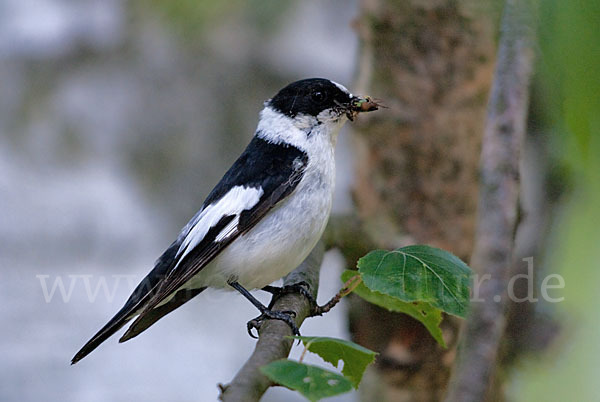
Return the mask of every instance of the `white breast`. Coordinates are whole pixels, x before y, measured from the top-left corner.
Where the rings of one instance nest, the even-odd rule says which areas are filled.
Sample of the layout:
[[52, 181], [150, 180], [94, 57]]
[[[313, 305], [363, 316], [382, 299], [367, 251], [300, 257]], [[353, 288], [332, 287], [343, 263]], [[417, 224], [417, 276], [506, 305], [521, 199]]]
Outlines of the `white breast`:
[[321, 237], [327, 223], [331, 209], [335, 177], [334, 145], [335, 135], [313, 132], [308, 140], [312, 142], [307, 148], [311, 150], [305, 174], [292, 194], [282, 201], [265, 216], [256, 226], [235, 240], [195, 277], [190, 285], [195, 286], [227, 287], [227, 281], [233, 279], [248, 289], [261, 288], [289, 273], [305, 259]]

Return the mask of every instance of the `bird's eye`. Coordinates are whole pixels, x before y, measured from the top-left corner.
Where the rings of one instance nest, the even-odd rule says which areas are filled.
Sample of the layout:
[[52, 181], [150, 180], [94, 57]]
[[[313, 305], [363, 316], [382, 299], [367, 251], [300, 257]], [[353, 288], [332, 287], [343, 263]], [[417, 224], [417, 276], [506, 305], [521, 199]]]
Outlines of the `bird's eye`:
[[316, 92], [312, 92], [311, 96], [312, 100], [316, 102], [317, 103], [323, 103], [321, 102], [325, 101], [326, 97], [325, 93], [320, 91], [314, 91]]

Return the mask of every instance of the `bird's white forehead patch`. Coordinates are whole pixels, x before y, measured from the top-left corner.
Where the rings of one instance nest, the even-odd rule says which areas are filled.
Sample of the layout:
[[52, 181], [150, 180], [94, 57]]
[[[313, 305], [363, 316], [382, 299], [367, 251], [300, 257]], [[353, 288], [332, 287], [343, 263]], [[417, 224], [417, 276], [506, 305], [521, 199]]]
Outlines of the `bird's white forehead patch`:
[[346, 93], [350, 96], [352, 96], [352, 95], [346, 87], [334, 81], [330, 80], [330, 82], [336, 86], [342, 91]]
[[193, 222], [190, 229], [178, 250], [177, 256], [180, 261], [197, 245], [203, 240], [208, 231], [220, 221], [224, 216], [237, 215], [233, 220], [226, 228], [217, 236], [219, 241], [227, 237], [233, 230], [239, 221], [239, 216], [242, 211], [250, 209], [256, 205], [265, 191], [261, 188], [239, 186], [235, 186], [228, 191], [224, 196], [214, 203], [206, 206], [198, 216], [196, 222]]

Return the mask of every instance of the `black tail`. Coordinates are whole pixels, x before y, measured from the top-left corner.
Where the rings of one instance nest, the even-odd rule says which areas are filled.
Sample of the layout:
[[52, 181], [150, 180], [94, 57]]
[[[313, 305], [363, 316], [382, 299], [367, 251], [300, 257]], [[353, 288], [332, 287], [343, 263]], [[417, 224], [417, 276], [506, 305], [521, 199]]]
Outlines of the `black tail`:
[[[141, 310], [144, 304], [152, 294], [154, 289], [172, 266], [180, 243], [180, 238], [170, 245], [170, 246], [157, 260], [153, 269], [138, 285], [120, 311], [101, 329], [91, 338], [71, 360], [71, 364], [74, 364], [89, 354], [108, 338], [121, 328]], [[185, 301], [179, 304], [183, 304]]]
[[207, 288], [205, 287], [195, 289], [181, 289], [166, 303], [159, 306], [139, 316], [119, 340], [120, 343], [126, 341], [135, 337], [148, 328], [161, 318], [175, 309], [179, 307], [199, 294]]
[[[195, 289], [183, 289], [179, 291], [167, 302], [157, 307], [138, 317], [126, 332], [118, 341], [123, 342], [135, 337], [144, 331], [165, 315], [176, 309], [202, 292], [206, 287]], [[127, 323], [135, 313], [127, 315], [131, 312], [127, 305], [114, 317], [95, 335], [90, 339], [72, 359], [71, 364], [75, 364], [86, 356]]]
[[79, 350], [71, 360], [71, 364], [75, 364], [86, 356], [127, 323], [132, 317], [128, 318], [122, 309]]

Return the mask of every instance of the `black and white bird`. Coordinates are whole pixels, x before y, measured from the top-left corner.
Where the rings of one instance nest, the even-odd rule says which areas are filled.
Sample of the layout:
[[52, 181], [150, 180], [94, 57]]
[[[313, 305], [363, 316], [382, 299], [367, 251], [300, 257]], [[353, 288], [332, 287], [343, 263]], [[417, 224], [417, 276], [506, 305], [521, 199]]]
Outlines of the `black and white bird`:
[[315, 246], [324, 231], [331, 210], [335, 173], [334, 149], [338, 132], [347, 119], [351, 120], [358, 112], [376, 110], [377, 104], [370, 99], [354, 96], [343, 86], [327, 79], [313, 78], [291, 83], [266, 102], [254, 136], [245, 150], [210, 193], [197, 213], [182, 230], [178, 237], [159, 258], [151, 272], [141, 281], [120, 311], [82, 347], [72, 359], [72, 365], [86, 356], [129, 321], [136, 318], [119, 342], [126, 341], [136, 336], [167, 314], [208, 288], [235, 289], [244, 295], [268, 317], [284, 320], [295, 328], [289, 316], [282, 312], [271, 311], [252, 296], [247, 289], [260, 289], [286, 275], [300, 264]]

